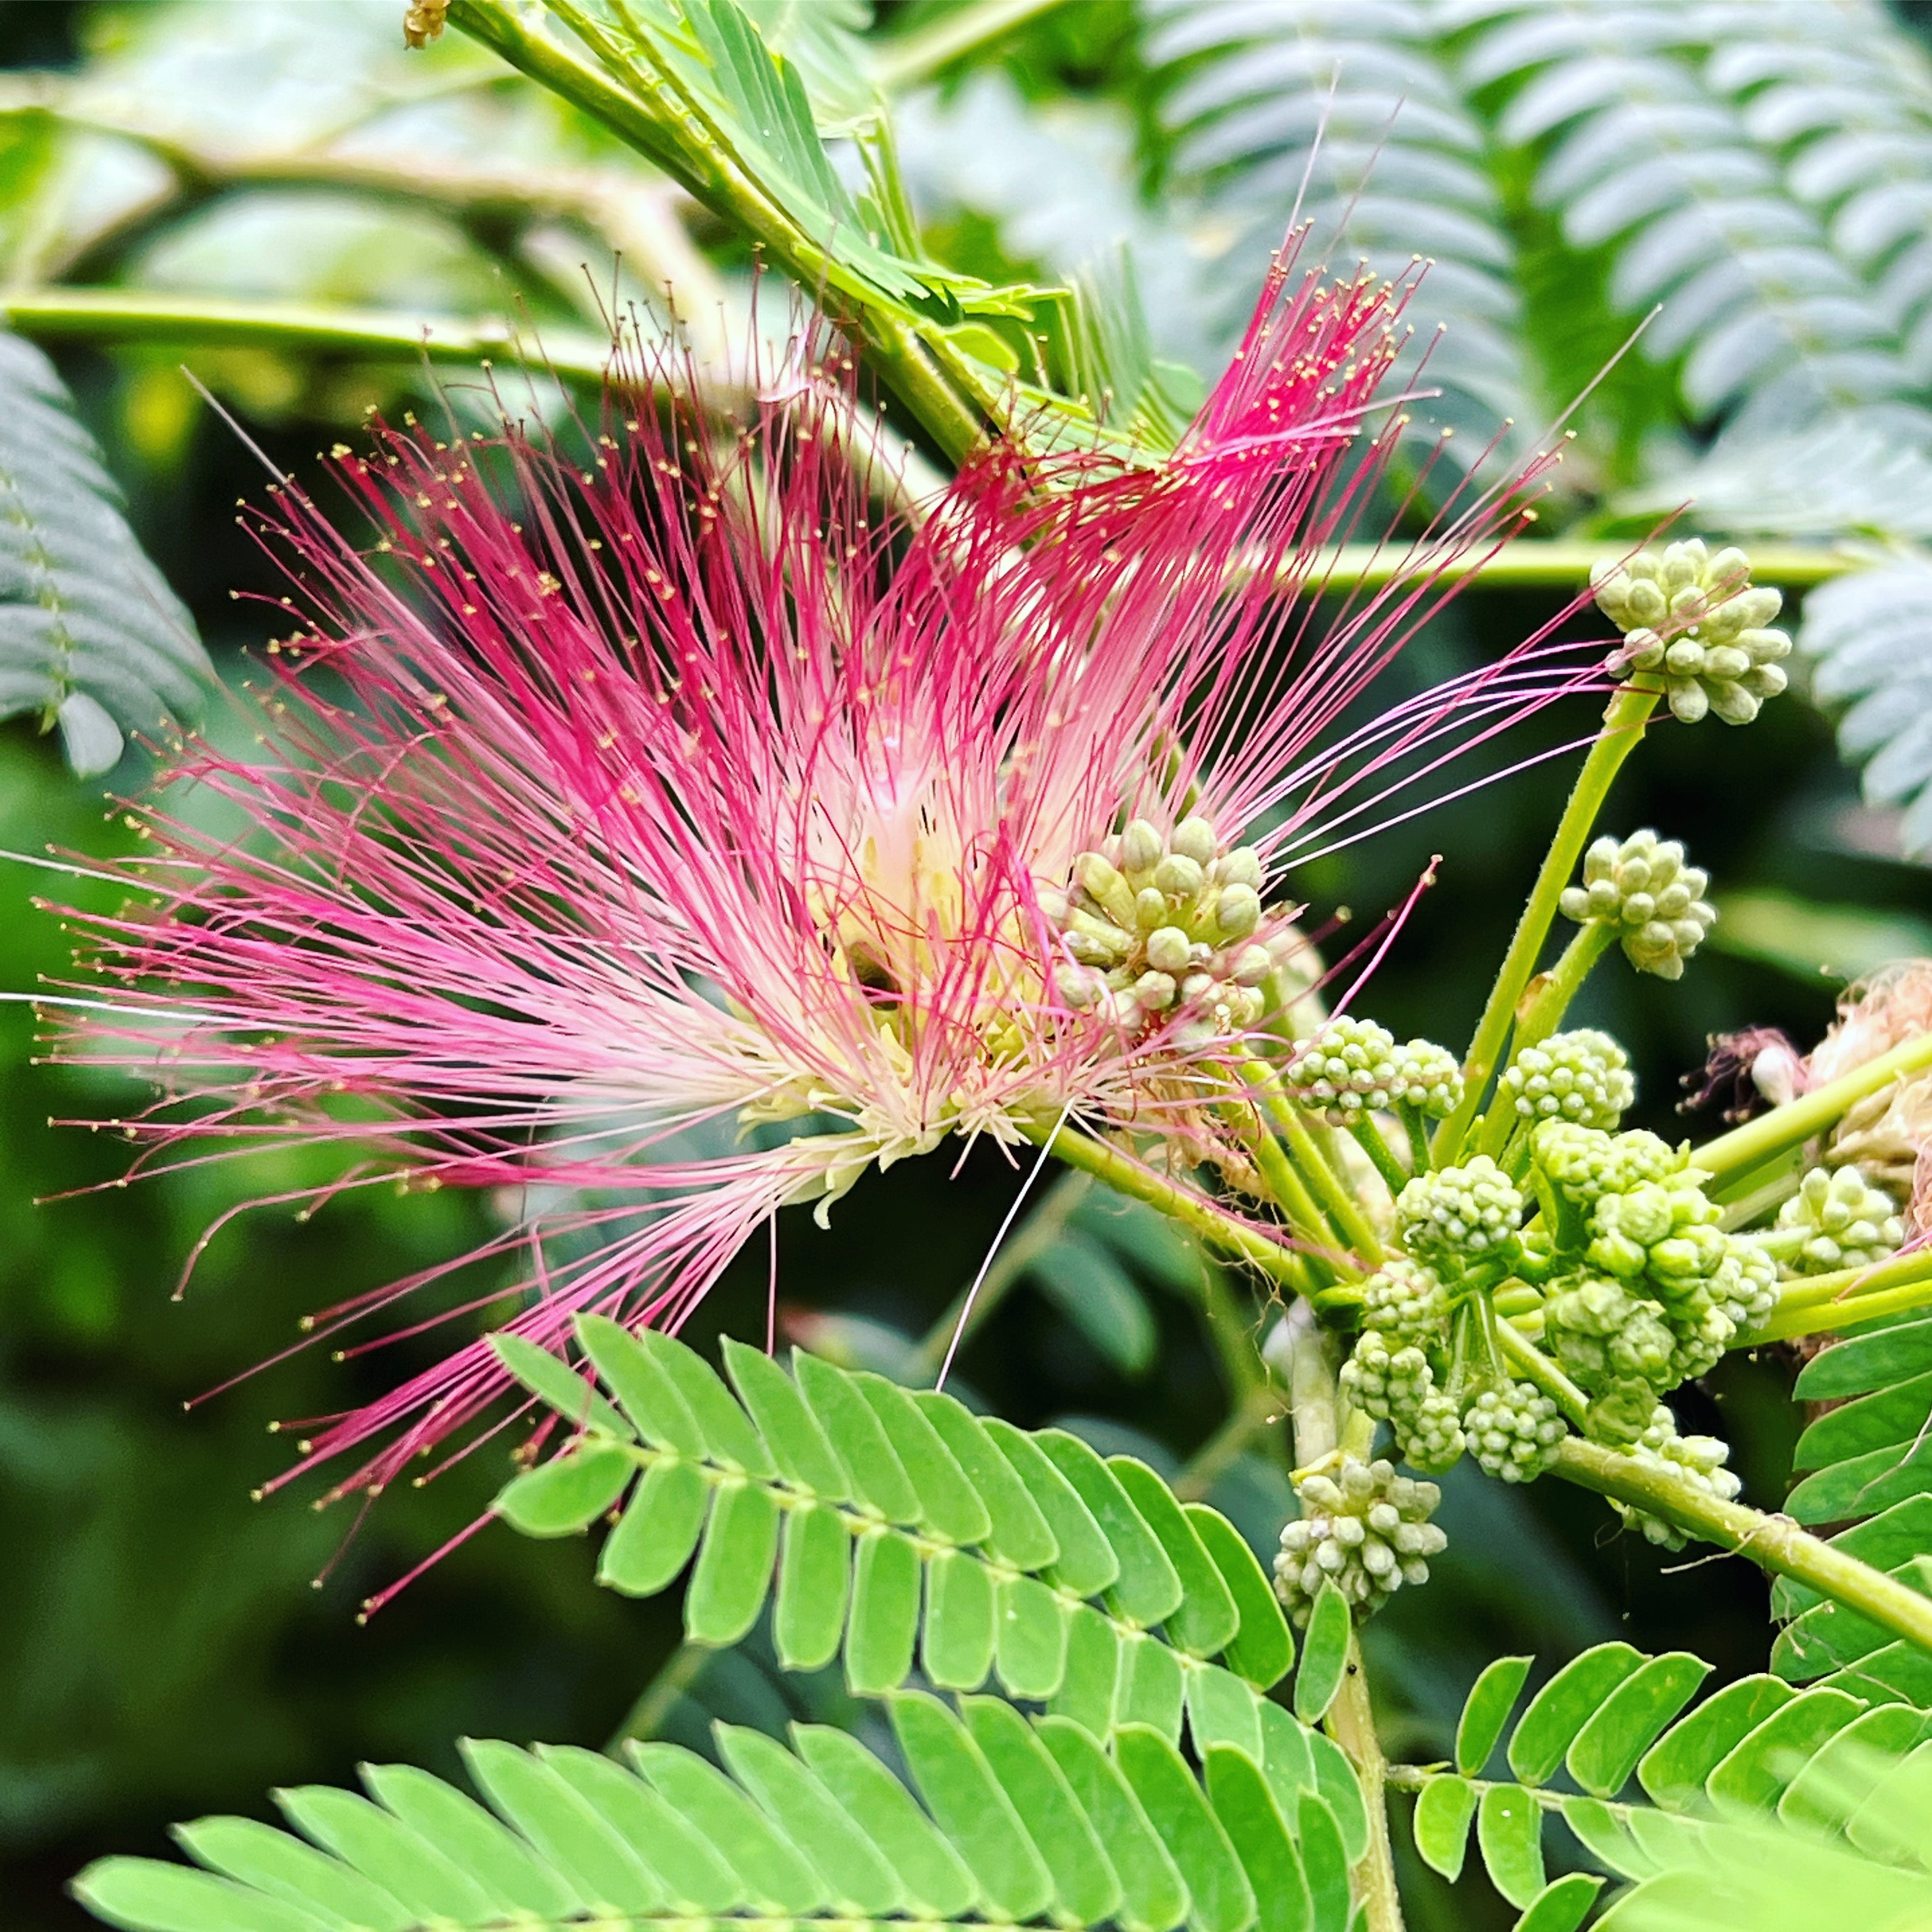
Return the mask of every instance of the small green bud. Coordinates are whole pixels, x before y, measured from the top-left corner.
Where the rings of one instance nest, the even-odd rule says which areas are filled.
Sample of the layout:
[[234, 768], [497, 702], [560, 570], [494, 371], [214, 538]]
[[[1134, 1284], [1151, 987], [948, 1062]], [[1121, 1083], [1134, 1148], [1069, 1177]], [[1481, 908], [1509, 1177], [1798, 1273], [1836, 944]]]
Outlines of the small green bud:
[[1120, 866], [1138, 884], [1144, 877], [1150, 875], [1166, 851], [1166, 844], [1157, 830], [1148, 820], [1138, 818], [1130, 822], [1120, 837]]
[[1625, 1192], [1645, 1182], [1660, 1182], [1687, 1170], [1688, 1146], [1676, 1150], [1647, 1130], [1629, 1130], [1614, 1135], [1560, 1119], [1543, 1121], [1533, 1130], [1532, 1157], [1551, 1181], [1568, 1199], [1590, 1208], [1606, 1195]]
[[1464, 1412], [1462, 1422], [1469, 1451], [1486, 1473], [1510, 1484], [1530, 1481], [1546, 1468], [1567, 1432], [1555, 1402], [1526, 1382], [1511, 1382], [1503, 1390], [1484, 1390]]
[[1705, 870], [1686, 865], [1684, 846], [1646, 829], [1620, 842], [1607, 835], [1593, 842], [1585, 854], [1582, 884], [1567, 888], [1559, 902], [1564, 916], [1581, 924], [1598, 920], [1615, 926], [1626, 956], [1636, 968], [1672, 980], [1682, 976], [1684, 962], [1694, 953], [1718, 915], [1702, 896], [1709, 880]]
[[1438, 1343], [1447, 1336], [1450, 1300], [1441, 1278], [1432, 1268], [1402, 1256], [1391, 1256], [1363, 1283], [1364, 1328], [1379, 1330], [1399, 1343]]
[[[1674, 1415], [1666, 1406], [1658, 1404], [1652, 1412], [1652, 1420], [1628, 1452], [1636, 1461], [1665, 1468], [1681, 1479], [1688, 1478], [1694, 1487], [1722, 1502], [1732, 1501], [1742, 1489], [1740, 1478], [1727, 1468], [1728, 1447], [1714, 1437], [1680, 1436]], [[1627, 1504], [1612, 1504], [1626, 1527], [1639, 1530], [1651, 1542], [1671, 1550], [1682, 1548], [1686, 1540], [1684, 1534], [1664, 1520]]]
[[1628, 1054], [1610, 1035], [1594, 1029], [1581, 1029], [1550, 1036], [1541, 1045], [1522, 1050], [1503, 1074], [1502, 1084], [1517, 1115], [1526, 1120], [1562, 1119], [1598, 1130], [1612, 1130], [1635, 1097], [1634, 1079], [1628, 1070]]
[[1334, 1126], [1345, 1126], [1366, 1112], [1386, 1110], [1393, 1104], [1396, 1078], [1394, 1036], [1376, 1023], [1340, 1016], [1328, 1022], [1316, 1036], [1297, 1045], [1283, 1071], [1284, 1083], [1296, 1102]]
[[1450, 1261], [1468, 1264], [1505, 1248], [1521, 1224], [1523, 1197], [1492, 1159], [1478, 1155], [1464, 1164], [1418, 1175], [1404, 1186], [1395, 1204], [1401, 1243], [1411, 1255], [1425, 1260]]
[[1405, 1584], [1418, 1585], [1428, 1580], [1428, 1558], [1446, 1547], [1445, 1535], [1429, 1520], [1441, 1500], [1436, 1485], [1402, 1475], [1384, 1459], [1367, 1462], [1348, 1456], [1334, 1475], [1310, 1474], [1296, 1486], [1300, 1516], [1284, 1526], [1274, 1567], [1276, 1591], [1294, 1623], [1304, 1627], [1324, 1582], [1332, 1582], [1361, 1618], [1367, 1616]]
[[1442, 1474], [1454, 1466], [1465, 1452], [1467, 1441], [1456, 1401], [1446, 1393], [1438, 1391], [1424, 1398], [1412, 1415], [1396, 1426], [1404, 1460], [1427, 1474]]
[[1612, 670], [1650, 674], [1659, 683], [1674, 714], [1684, 723], [1696, 723], [1712, 712], [1732, 724], [1750, 722], [1765, 700], [1782, 692], [1788, 681], [1782, 662], [1792, 648], [1787, 634], [1768, 627], [1782, 606], [1779, 592], [1748, 585], [1749, 561], [1743, 551], [1729, 547], [1712, 556], [1701, 540], [1694, 539], [1640, 553], [1621, 566], [1607, 566], [1592, 576], [1598, 604], [1624, 635], [1623, 646], [1610, 660]]
[[1150, 934], [1145, 943], [1145, 953], [1149, 965], [1158, 972], [1176, 976], [1184, 973], [1190, 964], [1191, 942], [1186, 932], [1177, 927], [1168, 926], [1159, 928]]
[[1808, 1274], [1869, 1266], [1897, 1251], [1905, 1239], [1904, 1224], [1890, 1194], [1870, 1183], [1856, 1163], [1832, 1168], [1814, 1168], [1805, 1174], [1797, 1193], [1784, 1203], [1777, 1219], [1776, 1232], [1802, 1236], [1802, 1244], [1786, 1257], [1795, 1273]]
[[1210, 821], [1198, 817], [1190, 817], [1183, 820], [1175, 829], [1168, 843], [1170, 851], [1186, 857], [1204, 870], [1216, 859], [1220, 849], [1214, 829]]
[[1426, 1118], [1442, 1118], [1453, 1112], [1463, 1098], [1464, 1083], [1459, 1062], [1448, 1050], [1420, 1039], [1412, 1039], [1392, 1054], [1393, 1078], [1391, 1090], [1396, 1102], [1411, 1107]]
[[1195, 860], [1184, 854], [1170, 852], [1156, 867], [1153, 879], [1155, 887], [1175, 902], [1193, 900], [1199, 895], [1204, 881], [1204, 868]]

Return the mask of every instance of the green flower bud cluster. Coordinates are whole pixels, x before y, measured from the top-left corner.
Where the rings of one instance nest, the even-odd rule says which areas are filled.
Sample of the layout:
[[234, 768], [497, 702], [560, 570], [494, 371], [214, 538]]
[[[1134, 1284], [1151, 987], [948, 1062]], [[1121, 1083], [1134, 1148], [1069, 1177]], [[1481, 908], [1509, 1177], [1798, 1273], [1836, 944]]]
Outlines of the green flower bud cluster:
[[1492, 1159], [1478, 1155], [1461, 1166], [1452, 1166], [1417, 1175], [1404, 1186], [1395, 1204], [1400, 1241], [1410, 1256], [1426, 1261], [1463, 1266], [1510, 1253], [1522, 1217], [1523, 1196]]
[[1890, 1193], [1872, 1184], [1855, 1163], [1831, 1169], [1815, 1167], [1805, 1174], [1798, 1192], [1781, 1207], [1770, 1242], [1796, 1274], [1808, 1274], [1870, 1266], [1897, 1251], [1904, 1240], [1904, 1224]]
[[1136, 819], [1102, 848], [1080, 854], [1069, 886], [1041, 890], [1041, 908], [1059, 930], [1066, 962], [1055, 971], [1055, 990], [1071, 1008], [1101, 1010], [1130, 1032], [1185, 1010], [1202, 1039], [1241, 1032], [1258, 1023], [1267, 1004], [1264, 985], [1299, 943], [1286, 933], [1258, 940], [1264, 867], [1252, 847], [1224, 848], [1211, 822], [1194, 815], [1165, 837], [1146, 819]]
[[1390, 1462], [1347, 1457], [1334, 1476], [1311, 1474], [1296, 1485], [1300, 1517], [1285, 1525], [1274, 1567], [1276, 1591], [1296, 1625], [1305, 1626], [1323, 1583], [1332, 1581], [1360, 1617], [1370, 1614], [1404, 1584], [1421, 1584], [1429, 1577], [1427, 1559], [1446, 1547], [1445, 1534], [1429, 1520], [1441, 1500], [1437, 1485], [1398, 1474]]
[[1645, 1182], [1664, 1182], [1688, 1167], [1688, 1147], [1674, 1149], [1654, 1134], [1639, 1129], [1615, 1134], [1557, 1119], [1538, 1126], [1532, 1144], [1535, 1165], [1568, 1201], [1588, 1208], [1606, 1195], [1624, 1192]]
[[1378, 1330], [1397, 1342], [1436, 1343], [1448, 1334], [1449, 1299], [1441, 1278], [1433, 1269], [1402, 1256], [1393, 1256], [1363, 1283], [1364, 1328]]
[[[1742, 1490], [1742, 1480], [1726, 1467], [1729, 1449], [1721, 1441], [1709, 1436], [1679, 1435], [1675, 1417], [1667, 1406], [1659, 1404], [1654, 1408], [1650, 1422], [1627, 1452], [1636, 1460], [1667, 1467], [1680, 1477], [1688, 1477], [1694, 1486], [1720, 1501], [1732, 1501]], [[1684, 1546], [1684, 1534], [1665, 1521], [1630, 1505], [1616, 1502], [1613, 1506], [1627, 1527], [1640, 1531], [1652, 1543], [1672, 1550]]]
[[1611, 659], [1611, 669], [1647, 673], [1660, 681], [1673, 713], [1684, 723], [1697, 723], [1711, 712], [1733, 724], [1751, 722], [1766, 700], [1781, 693], [1789, 681], [1781, 662], [1791, 653], [1791, 640], [1784, 632], [1768, 628], [1782, 608], [1781, 594], [1774, 589], [1748, 586], [1749, 560], [1743, 551], [1730, 547], [1712, 554], [1700, 540], [1691, 539], [1640, 553], [1621, 566], [1607, 565], [1592, 578], [1598, 606], [1624, 635], [1623, 646]]
[[1717, 918], [1716, 910], [1703, 898], [1709, 878], [1703, 869], [1686, 864], [1684, 845], [1645, 829], [1620, 842], [1608, 834], [1593, 842], [1584, 854], [1582, 884], [1567, 888], [1559, 900], [1564, 916], [1579, 923], [1600, 922], [1615, 926], [1625, 956], [1636, 969], [1673, 980], [1682, 976], [1684, 962], [1694, 953]]
[[1551, 1035], [1540, 1044], [1520, 1051], [1501, 1078], [1516, 1114], [1527, 1121], [1562, 1119], [1599, 1130], [1613, 1129], [1635, 1096], [1635, 1082], [1628, 1070], [1628, 1054], [1608, 1034], [1591, 1028]]
[[1556, 1448], [1568, 1432], [1554, 1402], [1524, 1382], [1510, 1382], [1502, 1388], [1484, 1389], [1465, 1412], [1462, 1419], [1469, 1452], [1486, 1473], [1510, 1484], [1532, 1481], [1549, 1466]]
[[1297, 1045], [1284, 1070], [1284, 1082], [1298, 1105], [1334, 1126], [1346, 1127], [1370, 1113], [1406, 1106], [1428, 1117], [1444, 1118], [1460, 1104], [1464, 1088], [1460, 1066], [1449, 1051], [1419, 1038], [1399, 1046], [1388, 1030], [1373, 1022], [1340, 1016], [1325, 1024], [1318, 1034]]

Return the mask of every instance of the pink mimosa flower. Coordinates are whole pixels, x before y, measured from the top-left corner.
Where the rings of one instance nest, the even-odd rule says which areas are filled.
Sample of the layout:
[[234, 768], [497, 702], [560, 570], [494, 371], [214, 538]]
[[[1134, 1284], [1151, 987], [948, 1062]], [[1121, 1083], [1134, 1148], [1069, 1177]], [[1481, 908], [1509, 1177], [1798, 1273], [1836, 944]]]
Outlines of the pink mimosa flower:
[[[1587, 675], [1580, 656], [1542, 644], [1363, 722], [1362, 696], [1453, 586], [1452, 566], [1518, 526], [1521, 494], [1456, 492], [1383, 590], [1316, 608], [1325, 547], [1351, 535], [1389, 474], [1394, 419], [1368, 413], [1397, 346], [1404, 289], [1295, 275], [1280, 263], [1234, 361], [1170, 460], [1139, 469], [1094, 452], [1041, 460], [998, 442], [915, 520], [880, 510], [852, 425], [850, 354], [822, 328], [807, 332], [784, 386], [735, 423], [691, 404], [610, 416], [583, 444], [388, 430], [334, 466], [375, 532], [360, 551], [291, 488], [274, 528], [292, 556], [293, 634], [277, 642], [256, 763], [196, 743], [147, 814], [152, 856], [128, 868], [144, 903], [93, 923], [101, 1000], [76, 1048], [154, 1079], [161, 1097], [125, 1126], [160, 1155], [197, 1140], [240, 1150], [292, 1138], [355, 1144], [371, 1157], [338, 1186], [400, 1171], [415, 1183], [508, 1190], [524, 1207], [494, 1251], [524, 1257], [529, 1300], [508, 1328], [560, 1352], [581, 1310], [675, 1330], [746, 1240], [789, 1203], [827, 1208], [862, 1174], [962, 1136], [1016, 1146], [1065, 1115], [1095, 1130], [1200, 1135], [1202, 1082], [1264, 1010], [1286, 914], [1262, 909], [1264, 881], [1412, 807], [1407, 788]], [[380, 1488], [410, 1458], [497, 1405], [509, 1380], [474, 1329], [444, 1362], [315, 1431], [300, 1468], [360, 1449], [340, 1490]], [[421, 1285], [413, 1280], [330, 1312], [320, 1332], [340, 1334]], [[184, 782], [222, 808], [176, 808]]]

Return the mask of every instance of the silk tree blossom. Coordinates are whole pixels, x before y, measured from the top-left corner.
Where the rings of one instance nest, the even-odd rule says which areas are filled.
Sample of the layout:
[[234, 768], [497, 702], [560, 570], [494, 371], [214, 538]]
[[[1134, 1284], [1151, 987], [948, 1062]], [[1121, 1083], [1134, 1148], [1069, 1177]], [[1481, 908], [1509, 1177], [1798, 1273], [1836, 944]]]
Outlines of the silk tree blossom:
[[[617, 387], [586, 458], [513, 429], [489, 439], [386, 429], [333, 465], [374, 536], [359, 548], [291, 486], [269, 524], [294, 580], [251, 763], [196, 742], [149, 806], [134, 908], [92, 922], [99, 1001], [71, 1048], [153, 1079], [158, 1099], [123, 1126], [154, 1160], [296, 1141], [345, 1143], [368, 1156], [338, 1186], [401, 1172], [412, 1184], [509, 1190], [524, 1208], [490, 1252], [524, 1258], [526, 1300], [508, 1328], [560, 1352], [580, 1310], [675, 1330], [746, 1240], [790, 1203], [826, 1209], [868, 1168], [982, 1138], [1012, 1148], [1065, 1119], [1213, 1158], [1226, 1057], [1280, 998], [1291, 865], [1405, 812], [1448, 760], [1589, 675], [1580, 655], [1542, 644], [1360, 723], [1362, 696], [1450, 591], [1452, 565], [1518, 527], [1530, 472], [1432, 521], [1388, 590], [1318, 608], [1322, 548], [1352, 534], [1389, 478], [1396, 418], [1370, 408], [1400, 342], [1406, 286], [1322, 281], [1279, 262], [1234, 362], [1171, 458], [1150, 469], [1090, 452], [1042, 459], [998, 442], [916, 518], [880, 512], [850, 425], [851, 354], [817, 327], [740, 422], [688, 404], [622, 412], [644, 386]], [[509, 1383], [472, 1320], [448, 1358], [377, 1402], [314, 1428], [296, 1472], [355, 1448], [362, 1458], [334, 1492], [380, 1489], [410, 1460], [498, 1404]], [[418, 1276], [328, 1313], [316, 1332], [342, 1336], [428, 1282]], [[178, 803], [184, 788], [217, 800], [238, 834]], [[645, 357], [644, 383], [691, 374]]]

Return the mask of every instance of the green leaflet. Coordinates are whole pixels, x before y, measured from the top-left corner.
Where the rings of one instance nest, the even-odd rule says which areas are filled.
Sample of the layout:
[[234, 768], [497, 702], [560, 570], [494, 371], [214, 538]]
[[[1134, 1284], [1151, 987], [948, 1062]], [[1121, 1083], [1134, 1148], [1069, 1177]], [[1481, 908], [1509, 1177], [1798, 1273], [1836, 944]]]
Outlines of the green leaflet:
[[1468, 1776], [1480, 1774], [1492, 1754], [1520, 1693], [1533, 1659], [1516, 1655], [1495, 1659], [1481, 1672], [1466, 1701], [1457, 1726], [1454, 1754], [1458, 1768]]
[[1190, 1897], [1180, 1871], [1119, 1767], [1085, 1728], [1067, 1718], [1049, 1716], [1038, 1720], [1039, 1735], [1103, 1844], [1122, 1891], [1117, 1918], [1128, 1932], [1169, 1932], [1186, 1914]]
[[[1257, 1690], [1276, 1681], [1294, 1658], [1294, 1643], [1266, 1576], [1232, 1526], [1206, 1504], [1181, 1505], [1151, 1469], [1130, 1457], [1106, 1462], [1078, 1438], [1054, 1430], [1036, 1436], [970, 1414], [954, 1400], [796, 1352], [794, 1376], [756, 1351], [728, 1342], [724, 1358], [737, 1395], [681, 1342], [587, 1316], [579, 1324], [584, 1354], [605, 1378], [602, 1391], [542, 1352], [508, 1346], [527, 1384], [588, 1431], [506, 1488], [497, 1506], [505, 1520], [535, 1535], [567, 1534], [614, 1508], [642, 1468], [601, 1555], [599, 1580], [633, 1596], [668, 1587], [696, 1554], [684, 1607], [687, 1634], [710, 1646], [735, 1642], [772, 1598], [773, 1638], [787, 1668], [817, 1669], [844, 1652], [848, 1682], [869, 1695], [896, 1688], [920, 1658], [934, 1683], [976, 1690], [994, 1670], [1011, 1695], [1043, 1700], [1105, 1732], [1118, 1718], [1144, 1721], [1177, 1738], [1188, 1671], [1220, 1655], [1239, 1685], [1208, 1678], [1234, 1736], [1252, 1744]], [[1138, 1633], [1156, 1625], [1164, 1636], [1143, 1644]]]
[[1219, 1746], [1206, 1750], [1204, 1762], [1210, 1802], [1216, 1816], [1233, 1846], [1257, 1903], [1258, 1932], [1310, 1932], [1316, 1921], [1302, 1857], [1258, 1767], [1250, 1756], [1236, 1749]]
[[1648, 1745], [1690, 1700], [1712, 1668], [1694, 1656], [1679, 1652], [1650, 1659], [1623, 1680], [1585, 1720], [1570, 1744], [1564, 1762], [1572, 1776], [1586, 1792], [1605, 1798], [1614, 1796], [1628, 1780]]
[[364, 1926], [371, 1932], [407, 1932], [412, 1915], [386, 1889], [297, 1838], [252, 1819], [215, 1816], [176, 1829], [174, 1835], [197, 1863], [214, 1873], [265, 1893], [268, 1898], [320, 1916], [324, 1924]]
[[1572, 1740], [1602, 1701], [1642, 1663], [1640, 1654], [1629, 1645], [1614, 1642], [1598, 1646], [1568, 1664], [1536, 1694], [1516, 1726], [1507, 1751], [1509, 1765], [1519, 1778], [1532, 1784], [1544, 1782], [1562, 1762]]
[[1452, 1882], [1460, 1876], [1466, 1859], [1470, 1827], [1474, 1816], [1478, 1794], [1465, 1778], [1444, 1776], [1431, 1779], [1424, 1785], [1417, 1800], [1411, 1826], [1418, 1851], [1427, 1864]]
[[1545, 1877], [1541, 1842], [1542, 1814], [1533, 1795], [1520, 1786], [1497, 1784], [1483, 1791], [1477, 1810], [1477, 1836], [1486, 1868], [1497, 1888], [1508, 1900], [1520, 1908], [1526, 1907], [1544, 1886]]
[[463, 1746], [465, 1766], [492, 1806], [574, 1890], [579, 1899], [597, 1911], [643, 1913], [661, 1909], [663, 1892], [641, 1857], [582, 1798], [556, 1767], [504, 1742], [471, 1740]]
[[1294, 1685], [1294, 1714], [1308, 1725], [1319, 1721], [1339, 1693], [1346, 1673], [1352, 1632], [1352, 1619], [1348, 1602], [1332, 1582], [1324, 1582], [1311, 1612]]
[[1145, 1725], [1124, 1725], [1117, 1735], [1116, 1758], [1121, 1771], [1184, 1879], [1192, 1902], [1191, 1922], [1202, 1932], [1241, 1932], [1256, 1917], [1256, 1900], [1246, 1874], [1225, 1830], [1172, 1744], [1159, 1732]]

